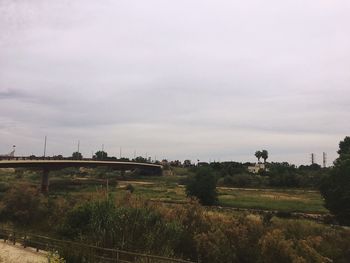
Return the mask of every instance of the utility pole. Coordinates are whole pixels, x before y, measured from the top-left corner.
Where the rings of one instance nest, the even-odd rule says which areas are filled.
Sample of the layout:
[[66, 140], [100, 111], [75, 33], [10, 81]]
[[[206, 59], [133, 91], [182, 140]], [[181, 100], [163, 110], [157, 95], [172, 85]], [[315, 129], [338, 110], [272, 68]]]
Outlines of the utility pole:
[[323, 168], [326, 168], [327, 158], [327, 156], [326, 152], [323, 152]]
[[47, 136], [45, 136], [44, 145], [44, 157], [46, 157], [46, 152], [47, 140]]
[[311, 153], [311, 164], [313, 165], [315, 162], [315, 154], [313, 153]]

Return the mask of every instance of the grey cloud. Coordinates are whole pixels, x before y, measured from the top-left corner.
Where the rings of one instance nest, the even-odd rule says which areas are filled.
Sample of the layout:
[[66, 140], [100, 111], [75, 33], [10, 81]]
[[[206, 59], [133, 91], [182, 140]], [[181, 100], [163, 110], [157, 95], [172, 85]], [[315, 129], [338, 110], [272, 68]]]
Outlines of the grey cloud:
[[42, 0], [30, 1], [15, 1], [5, 0], [0, 3], [0, 145], [5, 148], [14, 142], [22, 153], [41, 152], [41, 137], [49, 135], [52, 152], [70, 154], [74, 148], [71, 144], [79, 138], [86, 143], [85, 154], [89, 154], [104, 141], [112, 152], [117, 152], [120, 145], [125, 148], [171, 158], [231, 159], [246, 160], [253, 157], [254, 149], [264, 147], [271, 149], [271, 158], [299, 163], [305, 163], [309, 152], [324, 149], [334, 159], [338, 141], [350, 130], [350, 124], [343, 120], [349, 119], [350, 52], [349, 1], [332, 1], [304, 2], [271, 0], [267, 1], [175, 1], [152, 0], [147, 2], [133, 1], [85, 1], [79, 0], [50, 2]]

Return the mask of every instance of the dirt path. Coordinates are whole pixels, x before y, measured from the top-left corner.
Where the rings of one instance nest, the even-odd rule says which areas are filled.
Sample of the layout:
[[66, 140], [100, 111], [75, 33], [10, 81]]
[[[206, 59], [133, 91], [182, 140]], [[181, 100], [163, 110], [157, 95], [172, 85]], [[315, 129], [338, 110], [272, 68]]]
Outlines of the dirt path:
[[247, 188], [229, 187], [220, 187], [219, 185], [218, 189], [227, 190], [235, 190], [252, 191], [256, 191], [275, 192], [287, 192], [285, 193], [291, 192], [295, 192], [306, 193], [304, 192], [311, 193], [319, 193], [319, 191], [315, 190], [309, 190], [294, 188], [296, 189], [291, 188], [287, 189], [269, 188]]
[[153, 185], [157, 184], [153, 182], [141, 181], [128, 181], [121, 180], [117, 182], [120, 186], [124, 186], [128, 184], [143, 185]]
[[48, 261], [46, 254], [42, 252], [36, 252], [35, 249], [29, 248], [24, 248], [19, 245], [13, 245], [9, 243], [6, 243], [2, 240], [0, 240], [0, 262], [3, 263], [47, 263]]

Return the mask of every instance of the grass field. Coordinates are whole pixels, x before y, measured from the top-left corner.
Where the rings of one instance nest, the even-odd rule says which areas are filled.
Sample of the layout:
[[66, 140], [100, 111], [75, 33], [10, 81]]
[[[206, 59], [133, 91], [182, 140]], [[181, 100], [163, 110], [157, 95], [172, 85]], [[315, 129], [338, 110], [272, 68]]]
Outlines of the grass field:
[[219, 204], [223, 206], [242, 208], [251, 208], [267, 210], [275, 210], [289, 212], [325, 213], [328, 211], [323, 206], [323, 200], [318, 191], [295, 190], [287, 189], [283, 190], [267, 189], [229, 189], [225, 188], [224, 190], [220, 189], [219, 192]]
[[[287, 212], [325, 213], [329, 211], [323, 207], [323, 201], [319, 192], [299, 189], [244, 189], [220, 187], [218, 189], [218, 205], [227, 207], [244, 208], [250, 208], [268, 210], [275, 210]], [[184, 187], [177, 184], [173, 177], [170, 182], [165, 178], [148, 178], [147, 180], [131, 182], [130, 181], [126, 182], [120, 181], [117, 189], [116, 190], [120, 194], [123, 192], [126, 184], [132, 184], [135, 189], [134, 194], [155, 201], [180, 202], [186, 202], [186, 196]]]
[[[287, 212], [324, 213], [329, 212], [323, 206], [323, 201], [320, 192], [300, 189], [248, 189], [236, 188], [218, 187], [218, 206], [227, 207], [272, 210]], [[111, 184], [109, 190], [115, 194], [121, 196], [126, 193], [125, 187], [129, 184], [133, 185], [134, 189], [133, 194], [149, 200], [179, 203], [187, 202], [184, 186], [179, 184], [184, 178], [184, 176], [175, 176], [151, 177], [147, 176], [141, 177], [129, 179], [127, 181], [119, 180], [117, 186]], [[77, 178], [68, 176], [52, 176], [50, 179], [52, 183], [60, 180], [68, 182], [66, 187], [57, 191], [65, 191], [68, 193], [75, 194], [93, 192], [98, 189], [106, 187], [103, 179], [99, 179], [96, 184], [86, 183], [75, 185], [69, 185], [69, 181], [78, 179]], [[8, 184], [19, 183], [27, 181], [39, 185], [40, 181], [40, 177], [36, 177], [29, 172], [24, 178], [19, 178], [15, 176], [10, 176], [2, 175], [0, 188], [3, 188], [3, 184]]]

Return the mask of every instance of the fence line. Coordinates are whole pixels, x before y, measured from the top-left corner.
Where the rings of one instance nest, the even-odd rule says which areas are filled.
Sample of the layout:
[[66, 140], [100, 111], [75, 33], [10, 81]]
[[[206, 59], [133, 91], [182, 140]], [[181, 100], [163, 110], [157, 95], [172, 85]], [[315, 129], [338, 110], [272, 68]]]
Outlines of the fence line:
[[103, 263], [107, 262], [124, 263], [193, 263], [195, 262], [179, 259], [177, 259], [160, 256], [144, 254], [116, 249], [103, 248], [96, 246], [88, 245], [76, 242], [56, 239], [48, 237], [5, 228], [0, 228], [0, 238], [6, 242], [8, 241], [14, 244], [19, 243], [24, 247], [31, 247], [36, 249], [36, 251], [42, 250], [47, 251], [53, 250], [63, 252], [62, 257], [66, 253], [76, 259], [80, 259], [83, 262], [96, 262]]

